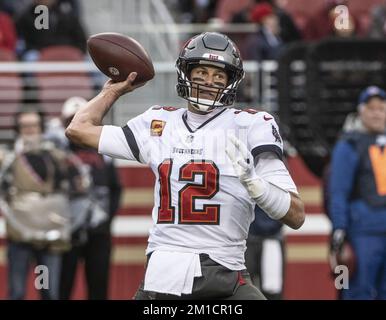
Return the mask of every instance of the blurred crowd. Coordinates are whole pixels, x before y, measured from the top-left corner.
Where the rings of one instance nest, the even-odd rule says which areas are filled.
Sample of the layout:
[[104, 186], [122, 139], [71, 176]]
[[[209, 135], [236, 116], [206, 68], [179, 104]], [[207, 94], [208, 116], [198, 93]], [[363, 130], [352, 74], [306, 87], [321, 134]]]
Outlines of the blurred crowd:
[[[382, 39], [386, 37], [386, 1], [379, 0], [369, 1], [325, 0], [310, 2], [302, 0], [295, 1], [283, 0], [242, 0], [238, 1], [226, 0], [194, 0], [174, 1], [168, 1], [175, 6], [180, 13], [176, 16], [180, 23], [205, 23], [218, 25], [228, 23], [249, 23], [256, 24], [256, 32], [245, 39], [241, 37], [239, 44], [242, 55], [245, 59], [275, 59], [283, 48], [290, 42], [302, 40], [307, 42], [320, 40], [327, 37], [366, 37]], [[341, 5], [347, 5], [348, 12], [343, 11]], [[342, 14], [348, 20], [343, 22], [339, 16]]]
[[[120, 185], [113, 163], [95, 152], [72, 145], [64, 135], [64, 130], [75, 113], [86, 101], [80, 97], [72, 97], [60, 106], [60, 115], [47, 120], [39, 109], [22, 109], [14, 115], [16, 140], [7, 156], [2, 159], [1, 184], [1, 194], [5, 197], [1, 210], [7, 219], [8, 277], [9, 299], [25, 299], [27, 270], [32, 258], [39, 264], [47, 265], [52, 273], [51, 288], [40, 292], [45, 299], [70, 299], [79, 260], [84, 260], [88, 287], [88, 298], [93, 299], [106, 299], [111, 249], [111, 220], [119, 206]], [[229, 23], [254, 25], [256, 31], [247, 33], [229, 33], [230, 37], [237, 42], [244, 60], [276, 60], [289, 43], [300, 41], [310, 42], [333, 37], [386, 39], [386, 0], [358, 1], [338, 0], [320, 0], [313, 2], [306, 0], [166, 0], [178, 23], [197, 23], [222, 25]], [[85, 60], [87, 32], [82, 22], [81, 0], [0, 0], [0, 60], [16, 61]], [[285, 257], [282, 224], [268, 220], [257, 208], [255, 222], [251, 225], [246, 261], [254, 282], [269, 298], [279, 299], [283, 298], [284, 267]], [[384, 184], [378, 199], [383, 211], [374, 218], [374, 228], [369, 231], [374, 234], [363, 239], [362, 233], [348, 227], [348, 209], [337, 211], [337, 207], [350, 205], [347, 200], [355, 184], [340, 186], [346, 178], [331, 180], [331, 189], [336, 189], [333, 193], [342, 195], [342, 199], [332, 199], [338, 206], [331, 206], [333, 229], [331, 249], [336, 252], [342, 250], [344, 243], [351, 240], [362, 268], [366, 268], [365, 262], [373, 260], [365, 256], [369, 243], [380, 250], [372, 254], [386, 257], [384, 221], [386, 216], [384, 211], [386, 190]], [[386, 93], [369, 91], [367, 98], [360, 101], [359, 117], [366, 117], [376, 107], [384, 118]], [[372, 283], [364, 289], [361, 284], [369, 282], [361, 270], [354, 280], [355, 287], [349, 298], [371, 298], [376, 285]], [[37, 15], [35, 7], [42, 4], [49, 8], [49, 29], [37, 30], [34, 25]], [[361, 143], [366, 147], [378, 136], [384, 137], [384, 124], [371, 135], [372, 141], [367, 141], [362, 127], [359, 138], [355, 137], [355, 145]], [[356, 168], [362, 165], [351, 148], [351, 135], [346, 152], [351, 152], [353, 160], [351, 175], [354, 181]], [[340, 166], [347, 168], [346, 155], [343, 151], [332, 170], [341, 172]], [[274, 265], [278, 266], [269, 279], [264, 277], [265, 267]], [[49, 216], [51, 207], [60, 208], [54, 217]], [[7, 214], [7, 206], [18, 214], [13, 218]], [[382, 299], [386, 296], [386, 288], [377, 288]], [[371, 180], [367, 183], [375, 190], [377, 183]], [[35, 214], [33, 220], [27, 218], [32, 209]], [[30, 196], [36, 191], [45, 197]], [[373, 262], [380, 267], [385, 259]], [[347, 5], [349, 11], [345, 12], [341, 5]], [[58, 51], [46, 50], [58, 46]], [[80, 213], [73, 217], [65, 213]], [[376, 144], [384, 146], [384, 139]], [[65, 79], [64, 85], [72, 82]], [[19, 203], [28, 203], [23, 208]], [[37, 212], [48, 213], [38, 216]]]
[[[80, 19], [80, 7], [77, 0], [24, 0], [18, 1], [2, 0], [0, 3], [0, 50], [6, 50], [11, 52], [15, 59], [30, 61], [35, 61], [39, 59], [39, 51], [47, 47], [52, 46], [64, 45], [74, 47], [84, 54], [86, 49], [86, 33]], [[39, 29], [35, 28], [35, 21], [39, 14], [44, 12], [39, 10], [35, 12], [35, 8], [40, 5], [48, 6], [49, 12], [48, 18], [49, 24], [49, 29]]]
[[[373, 0], [364, 4], [359, 1], [337, 0], [317, 0], [312, 6], [305, 0], [292, 1], [284, 0], [242, 0], [238, 1], [226, 0], [166, 0], [166, 4], [174, 14], [177, 23], [202, 23], [206, 24], [251, 23], [256, 25], [256, 32], [251, 34], [246, 38], [241, 36], [239, 46], [245, 59], [275, 59], [283, 47], [290, 42], [302, 40], [307, 41], [314, 41], [329, 37], [361, 37], [382, 38], [386, 37], [386, 1], [380, 0]], [[12, 52], [16, 59], [27, 60], [38, 60], [40, 50], [49, 46], [64, 45], [72, 46], [85, 53], [85, 42], [87, 33], [82, 22], [82, 14], [81, 1], [75, 0], [0, 0], [0, 50], [6, 50]], [[33, 26], [37, 15], [34, 10], [37, 5], [44, 5], [48, 7], [50, 13], [49, 18], [50, 28], [46, 30], [38, 30]], [[344, 12], [340, 5], [348, 6], [348, 12]], [[342, 21], [340, 17], [344, 17], [348, 21]]]
[[113, 217], [119, 206], [121, 190], [120, 181], [112, 160], [99, 154], [95, 151], [74, 145], [65, 137], [64, 130], [75, 114], [87, 101], [80, 97], [71, 97], [64, 102], [60, 116], [48, 120], [38, 108], [29, 106], [20, 109], [14, 116], [14, 128], [17, 133], [15, 144], [9, 150], [2, 152], [0, 159], [0, 209], [6, 221], [8, 284], [8, 299], [26, 299], [27, 289], [27, 277], [31, 264], [45, 266], [48, 270], [46, 284], [42, 280], [41, 299], [61, 299], [66, 300], [71, 298], [79, 263], [84, 265], [88, 299], [108, 299], [108, 291], [111, 248], [111, 224]]

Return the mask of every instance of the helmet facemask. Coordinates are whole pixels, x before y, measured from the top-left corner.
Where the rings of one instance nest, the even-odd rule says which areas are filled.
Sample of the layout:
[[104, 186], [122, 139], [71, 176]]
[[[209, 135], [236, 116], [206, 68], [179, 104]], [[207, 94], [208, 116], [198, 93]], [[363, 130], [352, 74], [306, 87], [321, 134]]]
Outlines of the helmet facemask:
[[[227, 71], [223, 66], [218, 63], [211, 63], [207, 61], [193, 62], [186, 64], [185, 68], [177, 68], [178, 79], [177, 90], [179, 95], [191, 103], [193, 107], [202, 112], [212, 112], [215, 108], [229, 106], [233, 104], [235, 100], [237, 87], [242, 78], [235, 81], [232, 78], [229, 71], [227, 72], [228, 76], [228, 82], [226, 87], [222, 87], [213, 85], [207, 85], [201, 82], [195, 82], [194, 79], [190, 80], [190, 74], [194, 67], [198, 66], [201, 64], [207, 66], [212, 66], [212, 64], [217, 67], [221, 66], [226, 71]], [[203, 91], [212, 92], [212, 97], [207, 99], [200, 97], [200, 92]]]
[[[178, 95], [191, 103], [192, 107], [201, 112], [210, 112], [219, 107], [231, 106], [235, 102], [237, 88], [244, 76], [241, 59], [237, 48], [230, 39], [223, 35], [215, 33], [204, 33], [191, 39], [185, 46], [176, 62], [178, 81], [176, 87]], [[201, 82], [196, 82], [190, 78], [192, 69], [200, 65], [210, 67], [215, 67], [223, 69], [228, 75], [227, 87], [222, 87], [214, 85], [208, 85]], [[206, 91], [212, 93], [210, 99], [200, 98], [200, 91]]]

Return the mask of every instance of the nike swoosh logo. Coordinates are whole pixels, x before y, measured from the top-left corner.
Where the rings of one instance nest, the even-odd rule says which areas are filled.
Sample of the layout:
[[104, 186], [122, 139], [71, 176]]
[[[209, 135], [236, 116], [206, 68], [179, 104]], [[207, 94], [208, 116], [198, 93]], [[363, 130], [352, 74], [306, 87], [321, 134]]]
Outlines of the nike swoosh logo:
[[265, 121], [267, 121], [273, 119], [272, 117], [267, 117], [265, 114], [264, 117], [263, 117]]

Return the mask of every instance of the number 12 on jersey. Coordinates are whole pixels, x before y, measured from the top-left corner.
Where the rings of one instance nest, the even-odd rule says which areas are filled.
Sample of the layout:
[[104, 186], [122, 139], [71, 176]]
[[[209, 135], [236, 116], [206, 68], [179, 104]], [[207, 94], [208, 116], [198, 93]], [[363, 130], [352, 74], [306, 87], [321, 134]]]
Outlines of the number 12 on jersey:
[[[206, 160], [191, 160], [183, 165], [179, 170], [179, 181], [183, 182], [187, 182], [185, 186], [181, 188], [178, 193], [178, 224], [219, 224], [220, 212], [220, 204], [204, 204], [202, 209], [196, 209], [195, 204], [195, 200], [199, 200], [211, 199], [219, 190], [219, 170], [214, 162]], [[173, 165], [172, 159], [165, 159], [158, 167], [160, 190], [160, 205], [158, 208], [158, 219], [157, 223], [174, 223], [176, 209], [172, 204], [172, 196], [170, 179]], [[202, 183], [195, 183], [195, 179], [197, 175], [202, 175]]]

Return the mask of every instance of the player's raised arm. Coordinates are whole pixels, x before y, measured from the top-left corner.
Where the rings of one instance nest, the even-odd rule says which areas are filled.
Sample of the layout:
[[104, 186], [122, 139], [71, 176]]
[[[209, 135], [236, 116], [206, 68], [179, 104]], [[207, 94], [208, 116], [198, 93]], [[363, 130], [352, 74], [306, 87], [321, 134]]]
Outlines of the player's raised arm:
[[111, 79], [104, 86], [101, 92], [83, 108], [77, 112], [72, 122], [66, 130], [66, 136], [74, 143], [93, 148], [98, 149], [102, 128], [101, 124], [104, 117], [111, 107], [114, 102], [122, 95], [131, 91], [143, 85], [154, 77], [154, 68], [150, 57], [144, 48], [135, 40], [127, 36], [115, 33], [102, 33], [91, 36], [88, 40], [87, 43], [88, 50], [92, 59], [99, 70]]
[[86, 104], [86, 105], [77, 112], [66, 130], [66, 136], [73, 142], [80, 145], [97, 149], [102, 129], [102, 120], [113, 104], [118, 98], [126, 93], [130, 92], [143, 85], [146, 83], [132, 85], [137, 75], [137, 72], [131, 72], [125, 81], [119, 82], [114, 82], [111, 80], [107, 81], [100, 93]]

